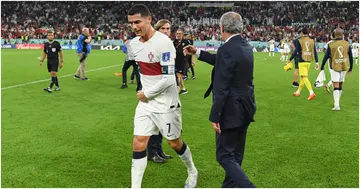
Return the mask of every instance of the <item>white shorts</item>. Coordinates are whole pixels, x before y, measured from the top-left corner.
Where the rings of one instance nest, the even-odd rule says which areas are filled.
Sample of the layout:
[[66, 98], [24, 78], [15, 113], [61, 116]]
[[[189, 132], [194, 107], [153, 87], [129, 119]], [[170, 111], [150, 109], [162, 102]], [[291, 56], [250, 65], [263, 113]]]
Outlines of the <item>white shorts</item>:
[[286, 49], [286, 47], [283, 52], [285, 53], [289, 53], [290, 51], [290, 49]]
[[280, 53], [283, 53], [284, 51], [281, 47], [279, 50]]
[[274, 50], [274, 46], [270, 46], [269, 48], [270, 50], [268, 51], [273, 52]]
[[343, 82], [345, 81], [345, 77], [347, 72], [345, 71], [335, 71], [331, 69], [330, 71], [331, 75], [331, 80], [334, 82]]
[[177, 139], [181, 136], [182, 126], [182, 119], [181, 108], [178, 108], [174, 111], [166, 113], [156, 113], [143, 110], [144, 109], [137, 108], [135, 113], [134, 122], [134, 135], [139, 136], [147, 136], [156, 135], [160, 132], [166, 139], [171, 140]]

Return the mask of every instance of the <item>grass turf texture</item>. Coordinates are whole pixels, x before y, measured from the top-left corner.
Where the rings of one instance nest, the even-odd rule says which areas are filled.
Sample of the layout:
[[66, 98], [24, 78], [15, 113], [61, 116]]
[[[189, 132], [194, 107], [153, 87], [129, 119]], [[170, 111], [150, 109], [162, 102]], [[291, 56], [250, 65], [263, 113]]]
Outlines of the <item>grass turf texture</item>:
[[[110, 68], [102, 69], [88, 73], [89, 81], [76, 80], [70, 76], [59, 78], [61, 90], [50, 94], [41, 90], [49, 85], [50, 81], [45, 64], [40, 69], [38, 58], [42, 52], [35, 50], [2, 50], [2, 88], [10, 86], [45, 79], [49, 81], [2, 90], [2, 183], [1, 187], [57, 187], [73, 187], [78, 188], [95, 187], [118, 188], [130, 186], [130, 176], [132, 152], [133, 124], [134, 111], [137, 104], [135, 85], [129, 84], [129, 88], [120, 90], [121, 77], [115, 77], [113, 72], [120, 72], [125, 56], [119, 51], [92, 51], [88, 61], [87, 70], [95, 69], [114, 65], [120, 65]], [[354, 66], [354, 70], [351, 76], [347, 76], [343, 89], [340, 112], [332, 112], [333, 98], [322, 89], [314, 89], [317, 96], [313, 101], [307, 101], [308, 93], [305, 87], [300, 97], [292, 97], [293, 93], [296, 89], [291, 86], [293, 72], [284, 72], [283, 65], [279, 60], [279, 54], [274, 58], [269, 58], [267, 53], [255, 53], [255, 73], [254, 78], [257, 107], [256, 122], [249, 127], [243, 168], [254, 184], [259, 187], [359, 187], [358, 153], [359, 77], [358, 66]], [[225, 173], [215, 160], [215, 136], [208, 119], [211, 103], [211, 98], [204, 100], [203, 95], [210, 81], [211, 66], [198, 61], [195, 67], [197, 79], [185, 81], [189, 94], [180, 96], [183, 106], [183, 138], [191, 148], [195, 164], [199, 171], [198, 187], [220, 187]], [[164, 151], [176, 157], [163, 164], [149, 162], [143, 180], [143, 187], [183, 187], [187, 176], [186, 169], [182, 162], [164, 141]], [[73, 74], [78, 66], [76, 52], [64, 50], [64, 68], [59, 71], [59, 76]], [[311, 68], [310, 80], [313, 85], [318, 72]], [[128, 70], [128, 78], [132, 69]], [[323, 54], [319, 54], [322, 61]], [[327, 79], [329, 75], [326, 67]]]

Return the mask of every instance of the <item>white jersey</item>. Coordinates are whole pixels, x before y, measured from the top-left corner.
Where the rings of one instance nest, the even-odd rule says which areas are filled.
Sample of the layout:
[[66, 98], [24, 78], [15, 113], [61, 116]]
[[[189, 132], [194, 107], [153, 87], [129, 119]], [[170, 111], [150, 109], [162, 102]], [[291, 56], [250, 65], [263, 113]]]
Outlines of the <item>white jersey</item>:
[[352, 43], [352, 49], [359, 50], [359, 43]]
[[290, 49], [289, 43], [284, 43], [284, 49]]
[[267, 43], [269, 43], [269, 47], [270, 47], [274, 48], [275, 46], [275, 41], [273, 40], [271, 40]]
[[352, 43], [352, 51], [353, 57], [358, 57], [360, 53], [360, 50], [359, 43]]
[[139, 102], [137, 109], [138, 108], [151, 112], [160, 113], [172, 112], [180, 105], [180, 101], [177, 89], [175, 77], [175, 65], [176, 51], [172, 41], [165, 35], [157, 31], [147, 42], [140, 42], [140, 37], [137, 37], [131, 40], [130, 47], [136, 61], [140, 68], [141, 81], [144, 93], [148, 100], [148, 102]]
[[289, 43], [285, 43], [283, 44], [284, 52], [285, 53], [290, 53], [290, 47]]

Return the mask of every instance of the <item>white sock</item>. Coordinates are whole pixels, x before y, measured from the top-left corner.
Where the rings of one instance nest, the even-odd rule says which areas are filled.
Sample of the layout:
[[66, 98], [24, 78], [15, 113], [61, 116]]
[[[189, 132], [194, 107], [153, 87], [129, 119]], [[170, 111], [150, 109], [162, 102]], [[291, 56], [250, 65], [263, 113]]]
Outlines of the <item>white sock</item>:
[[329, 87], [331, 87], [333, 83], [332, 82], [331, 80], [330, 80], [327, 85]]
[[284, 57], [285, 56], [281, 55], [280, 60], [281, 61], [283, 61]]
[[272, 52], [272, 56], [274, 57], [274, 52]]
[[288, 55], [285, 56], [285, 61], [289, 60], [288, 59]]
[[269, 58], [271, 56], [271, 52], [269, 52]]
[[355, 64], [359, 63], [358, 62], [358, 58], [355, 58]]
[[298, 90], [297, 89], [296, 93], [300, 94], [300, 91]]
[[310, 93], [310, 95], [314, 94], [313, 90], [311, 90]]
[[338, 90], [334, 90], [333, 94], [334, 100], [334, 107], [339, 107], [340, 105], [339, 106], [340, 95], [340, 91]]
[[196, 168], [192, 159], [192, 155], [189, 147], [187, 145], [185, 152], [181, 155], [179, 155], [179, 156], [184, 163], [188, 170], [188, 172], [193, 172], [197, 169]]
[[131, 177], [131, 188], [141, 188], [142, 180], [147, 164], [147, 157], [143, 157], [145, 158], [137, 159], [132, 159]]

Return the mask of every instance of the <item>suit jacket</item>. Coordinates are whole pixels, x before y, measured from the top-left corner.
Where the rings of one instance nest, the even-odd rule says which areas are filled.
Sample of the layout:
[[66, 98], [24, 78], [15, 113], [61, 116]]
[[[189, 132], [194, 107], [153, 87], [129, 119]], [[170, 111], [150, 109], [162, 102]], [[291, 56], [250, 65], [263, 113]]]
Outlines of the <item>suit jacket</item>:
[[227, 129], [239, 127], [247, 127], [251, 121], [252, 123], [256, 111], [256, 107], [254, 94], [253, 75], [254, 61], [252, 47], [247, 41], [240, 36], [235, 36], [218, 49], [217, 54], [212, 54], [205, 51], [201, 51], [199, 60], [206, 62], [214, 66], [212, 73], [212, 82], [210, 86], [213, 85], [213, 102], [209, 119], [211, 122], [220, 123], [221, 129]]

